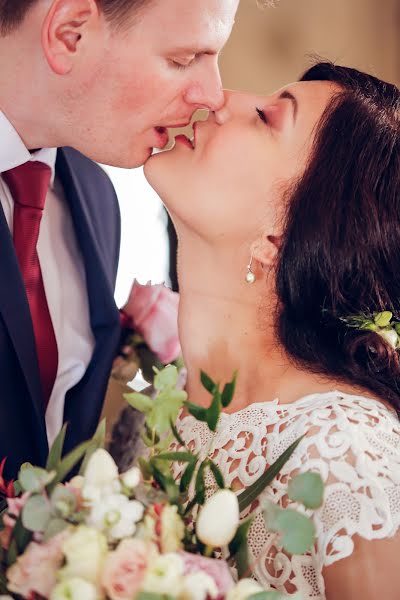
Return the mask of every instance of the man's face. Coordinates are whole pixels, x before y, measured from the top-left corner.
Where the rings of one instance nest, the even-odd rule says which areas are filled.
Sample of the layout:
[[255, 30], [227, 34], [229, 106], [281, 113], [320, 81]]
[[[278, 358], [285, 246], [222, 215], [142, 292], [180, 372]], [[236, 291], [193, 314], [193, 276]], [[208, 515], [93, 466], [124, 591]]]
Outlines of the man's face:
[[83, 53], [83, 60], [77, 62], [71, 75], [71, 85], [65, 101], [67, 143], [97, 161], [121, 167], [135, 167], [144, 163], [156, 147], [164, 147], [167, 141], [166, 127], [186, 125], [196, 109], [204, 106], [216, 111], [224, 102], [217, 62], [219, 53], [230, 35], [239, 0], [154, 0], [140, 12], [129, 28], [114, 31], [110, 24], [101, 17], [94, 41]]

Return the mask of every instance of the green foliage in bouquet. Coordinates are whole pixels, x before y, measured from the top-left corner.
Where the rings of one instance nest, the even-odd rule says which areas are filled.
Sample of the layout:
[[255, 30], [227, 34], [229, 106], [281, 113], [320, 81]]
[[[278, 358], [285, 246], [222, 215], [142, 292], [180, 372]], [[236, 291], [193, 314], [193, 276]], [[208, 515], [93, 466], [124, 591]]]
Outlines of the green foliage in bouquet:
[[[154, 386], [157, 392], [154, 398], [136, 392], [124, 395], [130, 405], [145, 415], [145, 430], [142, 438], [149, 450], [149, 456], [138, 461], [145, 480], [155, 485], [177, 509], [180, 516], [186, 520], [199, 511], [212, 491], [207, 489], [207, 476], [210, 472], [215, 483], [213, 488], [226, 489], [224, 478], [218, 466], [209, 456], [212, 452], [212, 441], [205, 458], [189, 449], [174, 425], [180, 412], [183, 408], [197, 420], [206, 423], [212, 433], [216, 432], [222, 410], [231, 404], [235, 391], [237, 373], [223, 387], [214, 381], [205, 373], [201, 371], [201, 381], [204, 388], [209, 392], [211, 399], [208, 407], [199, 406], [189, 401], [185, 392], [177, 389], [178, 371], [175, 366], [168, 366], [162, 371], [155, 370]], [[302, 554], [314, 546], [315, 530], [311, 519], [295, 510], [282, 508], [270, 502], [263, 502], [262, 507], [267, 529], [279, 535], [282, 546], [289, 553]], [[323, 504], [323, 482], [317, 473], [305, 473], [293, 478], [288, 487], [288, 497], [309, 509], [316, 509]], [[251, 507], [265, 489], [274, 479], [289, 459], [301, 441], [302, 437], [292, 444], [267, 470], [258, 480], [239, 494], [237, 499], [240, 512]], [[247, 544], [247, 535], [253, 519], [251, 515], [240, 524], [235, 535], [229, 544], [230, 557], [235, 562], [241, 577], [250, 572]], [[194, 529], [192, 536], [184, 540], [186, 549], [202, 546], [202, 542]], [[174, 481], [173, 463], [186, 464], [179, 481]], [[253, 600], [265, 600], [281, 597], [269, 592]], [[212, 555], [213, 549], [203, 543], [204, 554]], [[175, 438], [178, 445], [178, 451], [168, 451]]]

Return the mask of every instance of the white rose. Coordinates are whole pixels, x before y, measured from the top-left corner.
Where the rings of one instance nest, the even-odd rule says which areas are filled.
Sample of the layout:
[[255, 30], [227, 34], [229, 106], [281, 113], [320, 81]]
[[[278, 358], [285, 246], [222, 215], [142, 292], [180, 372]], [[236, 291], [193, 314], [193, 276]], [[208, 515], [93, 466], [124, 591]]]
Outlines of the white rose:
[[143, 587], [144, 591], [153, 593], [178, 597], [182, 588], [184, 564], [182, 558], [176, 554], [172, 553], [159, 555], [155, 561], [149, 566], [144, 582]]
[[267, 590], [260, 586], [254, 579], [246, 578], [241, 580], [231, 589], [227, 592], [226, 600], [246, 600], [250, 596]]
[[77, 577], [66, 580], [56, 585], [52, 591], [50, 596], [50, 600], [98, 600], [99, 598], [96, 587], [91, 583], [80, 578]]
[[239, 522], [239, 504], [235, 493], [226, 489], [218, 491], [208, 499], [200, 511], [197, 519], [196, 526], [197, 537], [207, 546], [218, 547], [224, 546], [230, 543], [235, 535]]
[[99, 530], [105, 532], [107, 536], [111, 541], [120, 539], [130, 537], [135, 533], [136, 527], [136, 523], [142, 519], [144, 511], [143, 505], [139, 502], [135, 500], [129, 500], [128, 497], [122, 494], [113, 494], [105, 497], [102, 501], [95, 504], [92, 508], [89, 516], [86, 522]]
[[119, 477], [117, 465], [109, 453], [105, 450], [100, 448], [95, 451], [90, 458], [84, 474], [85, 486], [92, 486], [97, 488], [110, 487]]
[[216, 598], [219, 593], [214, 579], [207, 574], [202, 572], [195, 573], [191, 573], [184, 577], [181, 592], [178, 600], [206, 600], [207, 597]]
[[95, 529], [80, 525], [75, 531], [61, 546], [66, 558], [66, 564], [59, 572], [60, 578], [64, 580], [78, 577], [89, 581], [96, 585], [100, 579], [103, 565], [107, 552], [107, 542], [105, 536]]
[[121, 478], [122, 482], [129, 490], [133, 490], [140, 482], [141, 478], [141, 474], [140, 469], [136, 467], [133, 467], [121, 475]]

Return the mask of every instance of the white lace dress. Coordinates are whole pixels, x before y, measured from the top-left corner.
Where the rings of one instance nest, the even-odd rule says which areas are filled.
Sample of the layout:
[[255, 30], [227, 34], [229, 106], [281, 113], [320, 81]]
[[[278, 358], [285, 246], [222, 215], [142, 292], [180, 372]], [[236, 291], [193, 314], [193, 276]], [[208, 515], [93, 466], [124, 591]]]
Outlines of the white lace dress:
[[[262, 583], [290, 595], [300, 591], [303, 600], [325, 600], [323, 568], [351, 555], [354, 547], [352, 536], [358, 535], [368, 540], [392, 537], [400, 525], [400, 424], [395, 413], [377, 401], [364, 397], [334, 392], [310, 395], [290, 404], [279, 404], [278, 400], [253, 404], [236, 413], [222, 415], [210, 454], [223, 472], [226, 484], [239, 491], [251, 484], [301, 435], [306, 434], [290, 460], [262, 497], [281, 505], [302, 509], [286, 497], [287, 483], [296, 474], [310, 470], [319, 472], [325, 483], [324, 505], [312, 514], [317, 533], [317, 543], [308, 555], [289, 556], [283, 552], [275, 535], [266, 531], [260, 510], [255, 507], [256, 517], [249, 534], [249, 543], [254, 576]], [[210, 433], [206, 425], [186, 416], [178, 420], [178, 429], [187, 444], [204, 456], [210, 448]]]

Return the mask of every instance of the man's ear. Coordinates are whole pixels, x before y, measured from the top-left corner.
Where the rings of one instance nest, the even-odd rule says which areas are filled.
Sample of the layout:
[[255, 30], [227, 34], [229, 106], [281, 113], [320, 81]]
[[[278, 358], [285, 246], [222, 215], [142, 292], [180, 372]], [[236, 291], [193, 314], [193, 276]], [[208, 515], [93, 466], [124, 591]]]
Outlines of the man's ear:
[[47, 60], [50, 67], [56, 74], [63, 75], [67, 74], [72, 70], [75, 58], [79, 49], [81, 41], [84, 35], [88, 35], [98, 23], [100, 15], [98, 6], [95, 0], [54, 0], [46, 17], [43, 23], [42, 30], [42, 46]]
[[274, 235], [263, 235], [252, 244], [251, 249], [252, 254], [253, 258], [259, 262], [262, 266], [268, 268], [272, 266], [275, 261], [281, 245], [282, 237]]

